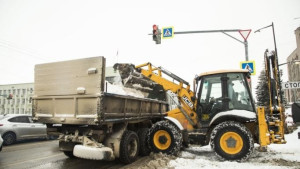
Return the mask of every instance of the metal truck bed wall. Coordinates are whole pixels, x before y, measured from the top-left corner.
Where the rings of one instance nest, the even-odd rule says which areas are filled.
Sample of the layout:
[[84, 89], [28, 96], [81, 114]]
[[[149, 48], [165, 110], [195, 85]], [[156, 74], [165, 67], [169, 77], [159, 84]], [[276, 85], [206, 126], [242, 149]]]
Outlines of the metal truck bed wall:
[[100, 125], [104, 123], [113, 122], [145, 119], [151, 117], [158, 117], [164, 115], [167, 110], [167, 103], [160, 101], [133, 97], [114, 94], [104, 93], [105, 71], [105, 57], [94, 57], [90, 58], [51, 63], [36, 65], [35, 68], [35, 76], [33, 104], [33, 115], [34, 119], [42, 123], [51, 124], [63, 124], [86, 125]]

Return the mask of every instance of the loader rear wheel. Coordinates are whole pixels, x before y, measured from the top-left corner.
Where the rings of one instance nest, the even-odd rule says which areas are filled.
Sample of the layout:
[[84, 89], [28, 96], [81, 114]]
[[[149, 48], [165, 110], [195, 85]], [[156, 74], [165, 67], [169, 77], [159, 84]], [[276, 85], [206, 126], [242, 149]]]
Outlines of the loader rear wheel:
[[142, 128], [140, 129], [139, 129], [137, 133], [138, 135], [140, 144], [138, 145], [140, 145], [139, 154], [142, 156], [146, 156], [150, 154], [150, 151], [147, 140], [148, 140], [148, 135], [149, 129], [147, 128]]
[[218, 156], [227, 160], [232, 160], [243, 161], [247, 159], [252, 153], [253, 151], [254, 143], [252, 135], [248, 128], [244, 125], [240, 123], [233, 121], [228, 121], [221, 123], [214, 128], [211, 135], [210, 143], [212, 148], [216, 153]]
[[160, 121], [155, 124], [151, 127], [149, 132], [148, 143], [152, 151], [158, 153], [160, 152], [173, 155], [178, 155], [179, 152], [182, 145], [182, 134], [178, 128], [172, 124], [166, 121]]
[[139, 140], [138, 136], [135, 132], [126, 130], [128, 131], [126, 131], [124, 132], [120, 143], [120, 155], [119, 160], [124, 163], [128, 164], [134, 162], [137, 158], [139, 151]]

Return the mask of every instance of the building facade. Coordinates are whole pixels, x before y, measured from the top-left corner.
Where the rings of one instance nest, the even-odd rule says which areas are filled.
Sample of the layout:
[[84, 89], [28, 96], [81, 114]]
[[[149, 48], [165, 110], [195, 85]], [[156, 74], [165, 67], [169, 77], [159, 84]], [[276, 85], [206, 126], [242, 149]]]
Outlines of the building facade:
[[[33, 96], [34, 84], [32, 83], [25, 83], [21, 84], [16, 84], [0, 85], [0, 96], [1, 94], [0, 101], [0, 115], [3, 114], [27, 114], [31, 115], [32, 113], [32, 104], [31, 97]], [[9, 93], [13, 95], [12, 99], [8, 99], [5, 95], [9, 95]]]
[[[300, 80], [300, 64], [295, 64], [294, 60], [300, 60], [300, 27], [298, 27], [295, 31], [296, 40], [297, 46], [295, 50], [288, 56], [287, 61], [290, 64], [287, 64], [288, 74], [288, 78], [289, 82], [299, 82]], [[296, 102], [300, 102], [300, 89], [289, 89], [285, 90], [285, 96], [287, 100], [288, 103]]]

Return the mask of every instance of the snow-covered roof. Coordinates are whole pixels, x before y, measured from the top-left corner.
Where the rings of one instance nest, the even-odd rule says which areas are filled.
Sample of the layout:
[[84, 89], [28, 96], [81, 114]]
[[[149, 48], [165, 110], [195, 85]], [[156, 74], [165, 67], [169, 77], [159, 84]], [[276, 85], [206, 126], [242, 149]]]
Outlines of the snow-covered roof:
[[227, 69], [223, 70], [219, 70], [206, 72], [200, 74], [199, 76], [203, 76], [215, 74], [226, 73], [245, 73], [249, 72], [249, 70], [241, 69], [230, 69], [226, 70]]

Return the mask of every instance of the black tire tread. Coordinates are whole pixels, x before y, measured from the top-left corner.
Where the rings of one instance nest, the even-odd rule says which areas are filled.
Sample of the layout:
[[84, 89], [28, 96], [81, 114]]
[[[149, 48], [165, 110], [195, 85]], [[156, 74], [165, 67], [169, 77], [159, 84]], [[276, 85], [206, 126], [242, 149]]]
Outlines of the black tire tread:
[[[120, 153], [119, 160], [124, 163], [127, 164], [129, 164], [135, 161], [136, 161], [137, 158], [139, 153], [139, 140], [138, 136], [135, 132], [127, 130], [123, 132], [122, 138], [120, 144]], [[130, 157], [127, 151], [127, 146], [130, 142], [131, 139], [136, 139], [137, 141], [137, 152], [134, 157]]]
[[63, 151], [63, 152], [67, 157], [72, 158], [77, 158], [77, 157], [73, 155], [73, 151]]
[[[217, 125], [213, 130], [211, 134], [210, 141], [211, 148], [215, 151], [216, 155], [222, 159], [228, 160], [231, 161], [233, 160], [238, 161], [246, 161], [251, 155], [253, 153], [254, 145], [253, 137], [250, 131], [245, 125], [235, 121], [226, 121]], [[234, 155], [227, 154], [221, 150], [220, 146], [218, 145], [219, 141], [220, 140], [217, 140], [223, 132], [227, 132], [229, 131], [233, 131], [238, 132], [242, 138], [244, 142], [244, 146], [245, 145], [239, 153]]]
[[[167, 121], [159, 121], [152, 126], [149, 131], [148, 142], [151, 151], [158, 153], [160, 152], [168, 154], [177, 156], [179, 153], [182, 146], [182, 144], [183, 140], [181, 131], [178, 128], [178, 127], [174, 125]], [[156, 131], [158, 131], [159, 130], [163, 130], [167, 131], [170, 135], [172, 140], [169, 148], [165, 150], [161, 150], [156, 147], [153, 142], [153, 137]]]
[[150, 154], [150, 149], [148, 143], [148, 138], [149, 128], [142, 128], [140, 129], [139, 129], [137, 133], [138, 135], [140, 144], [139, 155], [144, 156], [146, 156]]
[[[6, 145], [10, 145], [16, 142], [16, 134], [13, 132], [9, 132], [5, 133], [2, 137], [3, 139], [3, 143]], [[8, 143], [7, 142], [7, 136], [11, 136], [13, 140], [12, 142]]]

